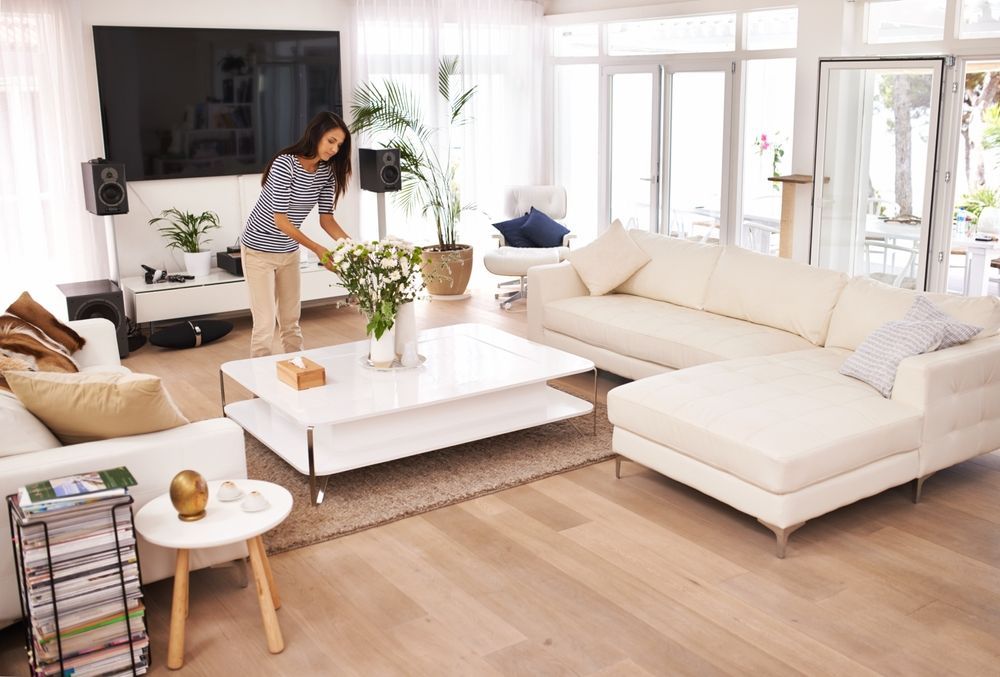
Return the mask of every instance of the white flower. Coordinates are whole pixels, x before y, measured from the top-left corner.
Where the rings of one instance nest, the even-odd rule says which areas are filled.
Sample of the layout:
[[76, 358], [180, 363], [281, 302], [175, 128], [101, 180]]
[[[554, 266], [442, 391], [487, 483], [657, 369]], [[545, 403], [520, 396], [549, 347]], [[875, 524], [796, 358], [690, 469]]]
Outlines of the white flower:
[[399, 270], [394, 270], [390, 275], [389, 277], [390, 281], [394, 282], [399, 280], [402, 276]]
[[399, 263], [401, 271], [404, 275], [408, 275], [410, 271], [410, 264], [408, 258], [402, 258]]
[[396, 259], [391, 257], [384, 257], [381, 262], [381, 268], [392, 268], [396, 267], [398, 263]]

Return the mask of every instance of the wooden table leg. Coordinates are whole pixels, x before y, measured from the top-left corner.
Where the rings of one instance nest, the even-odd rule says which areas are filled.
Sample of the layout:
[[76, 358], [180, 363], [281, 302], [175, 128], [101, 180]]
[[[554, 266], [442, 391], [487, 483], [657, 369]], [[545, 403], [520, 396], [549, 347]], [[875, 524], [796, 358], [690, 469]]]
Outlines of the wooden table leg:
[[257, 535], [253, 540], [256, 542], [266, 576], [272, 599], [274, 609], [276, 610], [281, 608], [280, 596], [274, 580], [271, 568], [261, 536]]
[[183, 665], [184, 659], [185, 625], [188, 607], [189, 587], [189, 549], [178, 549], [176, 558], [175, 575], [174, 579], [167, 661], [167, 668], [172, 669], [180, 669]]
[[257, 592], [258, 600], [267, 641], [268, 650], [272, 653], [280, 653], [284, 648], [283, 640], [275, 611], [275, 600], [272, 596], [268, 580], [262, 544], [258, 547], [259, 536], [247, 540], [248, 549]]

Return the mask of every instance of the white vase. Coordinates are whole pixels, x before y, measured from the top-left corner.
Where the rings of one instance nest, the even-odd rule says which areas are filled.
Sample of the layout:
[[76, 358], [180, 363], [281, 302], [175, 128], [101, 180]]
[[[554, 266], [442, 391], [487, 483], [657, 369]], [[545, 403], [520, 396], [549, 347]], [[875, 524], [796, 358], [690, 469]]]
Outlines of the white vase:
[[413, 302], [409, 302], [400, 305], [397, 310], [393, 327], [395, 334], [395, 351], [397, 355], [403, 355], [408, 343], [412, 343], [416, 344], [417, 338], [417, 333], [415, 311], [415, 306]]
[[210, 272], [212, 251], [201, 251], [193, 253], [189, 252], [184, 252], [185, 269], [187, 274], [195, 276], [196, 278], [207, 276]]
[[391, 366], [396, 357], [395, 346], [395, 326], [382, 334], [381, 338], [376, 338], [374, 332], [370, 335], [369, 358], [372, 365], [379, 368], [387, 368]]

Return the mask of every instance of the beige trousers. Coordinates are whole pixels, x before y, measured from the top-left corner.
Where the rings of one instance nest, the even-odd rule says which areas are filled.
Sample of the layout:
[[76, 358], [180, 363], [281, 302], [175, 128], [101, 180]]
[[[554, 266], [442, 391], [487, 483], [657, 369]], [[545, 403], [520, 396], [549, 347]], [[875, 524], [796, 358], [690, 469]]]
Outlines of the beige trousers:
[[302, 350], [303, 342], [299, 321], [301, 308], [301, 277], [298, 252], [286, 253], [264, 252], [241, 246], [244, 275], [248, 285], [253, 326], [251, 340], [251, 357], [271, 355], [276, 322], [283, 352], [293, 352]]

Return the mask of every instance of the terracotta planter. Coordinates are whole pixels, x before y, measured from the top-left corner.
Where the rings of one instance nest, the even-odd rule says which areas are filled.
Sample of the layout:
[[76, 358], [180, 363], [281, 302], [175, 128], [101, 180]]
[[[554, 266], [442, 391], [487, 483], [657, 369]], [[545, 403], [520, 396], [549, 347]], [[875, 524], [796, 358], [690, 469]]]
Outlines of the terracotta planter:
[[452, 296], [464, 294], [471, 276], [473, 261], [473, 248], [468, 245], [455, 245], [455, 249], [441, 251], [438, 244], [423, 248], [423, 257], [422, 270], [427, 286], [427, 290], [431, 295]]

